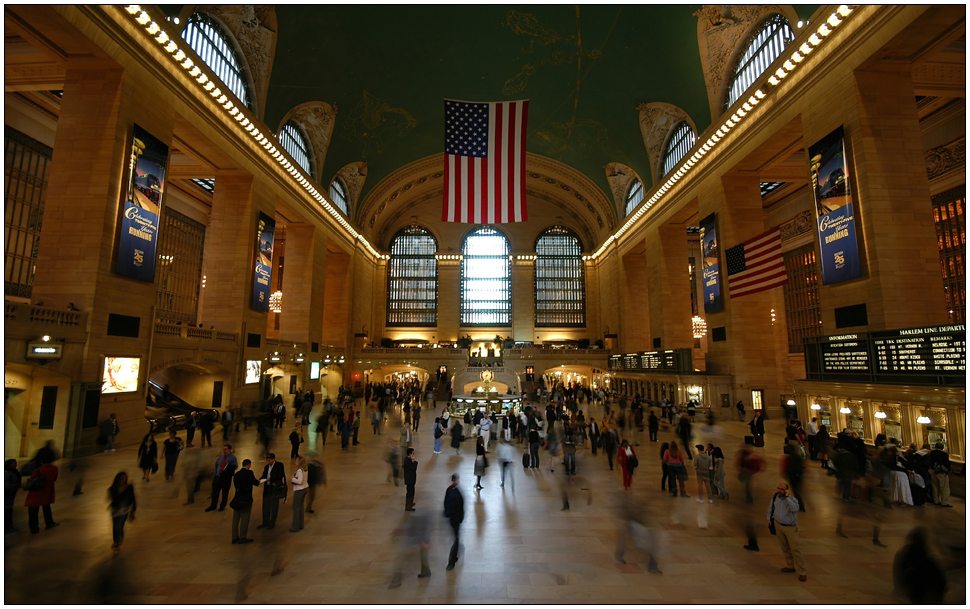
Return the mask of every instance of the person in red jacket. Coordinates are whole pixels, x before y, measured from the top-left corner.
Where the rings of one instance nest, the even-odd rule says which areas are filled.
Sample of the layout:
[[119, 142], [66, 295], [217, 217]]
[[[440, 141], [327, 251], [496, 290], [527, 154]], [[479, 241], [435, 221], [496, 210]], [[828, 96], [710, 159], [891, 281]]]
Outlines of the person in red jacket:
[[28, 491], [24, 505], [28, 508], [29, 528], [32, 534], [39, 534], [39, 508], [43, 508], [46, 530], [55, 527], [59, 524], [53, 521], [51, 505], [55, 500], [54, 484], [58, 476], [58, 468], [45, 459], [40, 466], [36, 468], [28, 479], [43, 477], [44, 481], [42, 486]]

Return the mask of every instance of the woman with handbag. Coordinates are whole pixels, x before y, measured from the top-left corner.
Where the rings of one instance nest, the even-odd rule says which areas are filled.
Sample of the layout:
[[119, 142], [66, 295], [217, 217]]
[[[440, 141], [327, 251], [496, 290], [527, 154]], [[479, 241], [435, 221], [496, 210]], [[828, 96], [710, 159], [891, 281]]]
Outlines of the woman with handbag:
[[126, 472], [119, 472], [115, 477], [113, 483], [108, 489], [109, 505], [112, 521], [112, 527], [113, 543], [111, 547], [117, 554], [120, 550], [124, 535], [124, 524], [129, 517], [134, 520], [136, 505], [134, 487], [129, 482]]
[[157, 446], [152, 433], [148, 433], [144, 438], [138, 449], [137, 456], [140, 469], [143, 471], [143, 480], [148, 483], [150, 474], [157, 472]]
[[293, 487], [293, 520], [290, 532], [298, 532], [304, 528], [304, 512], [305, 500], [309, 486], [308, 479], [308, 466], [305, 457], [296, 457], [295, 462], [296, 469], [291, 479]]
[[632, 477], [634, 469], [638, 466], [638, 460], [635, 452], [633, 448], [626, 439], [623, 439], [620, 446], [617, 457], [617, 461], [621, 468], [623, 477], [623, 484], [624, 490], [630, 490], [632, 483]]
[[[679, 485], [681, 497], [689, 498], [685, 489], [685, 482], [687, 478], [687, 472], [683, 453], [678, 450], [677, 442], [671, 442], [669, 448], [664, 453], [662, 460], [667, 464], [668, 474], [670, 478], [669, 486], [671, 494], [675, 497], [678, 497], [677, 485]], [[677, 483], [675, 486], [675, 479]]]
[[474, 489], [479, 490], [483, 488], [481, 484], [481, 479], [485, 472], [485, 468], [488, 466], [487, 461], [484, 440], [481, 436], [478, 436], [476, 444], [476, 458], [474, 466], [474, 475], [478, 478]]

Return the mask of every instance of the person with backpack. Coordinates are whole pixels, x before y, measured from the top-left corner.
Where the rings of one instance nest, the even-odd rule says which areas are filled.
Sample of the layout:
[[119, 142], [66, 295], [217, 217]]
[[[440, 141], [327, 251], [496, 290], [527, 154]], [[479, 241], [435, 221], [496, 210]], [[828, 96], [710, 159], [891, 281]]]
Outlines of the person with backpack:
[[43, 511], [46, 529], [52, 529], [60, 524], [55, 522], [52, 515], [51, 504], [55, 502], [55, 483], [58, 476], [58, 469], [50, 460], [49, 456], [33, 463], [29, 475], [24, 482], [24, 489], [28, 491], [24, 504], [28, 510], [28, 520], [30, 532], [34, 534], [39, 533], [39, 512], [42, 507]]
[[439, 417], [435, 419], [434, 432], [434, 454], [440, 454], [441, 443], [441, 439], [444, 434], [443, 428], [441, 424], [441, 419]]

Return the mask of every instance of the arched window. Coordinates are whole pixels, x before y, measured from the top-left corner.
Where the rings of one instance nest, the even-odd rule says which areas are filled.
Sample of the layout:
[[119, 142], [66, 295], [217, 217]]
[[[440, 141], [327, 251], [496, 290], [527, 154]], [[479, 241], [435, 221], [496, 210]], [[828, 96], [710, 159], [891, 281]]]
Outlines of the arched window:
[[773, 14], [766, 19], [761, 26], [750, 39], [741, 55], [733, 75], [726, 100], [725, 109], [731, 107], [780, 55], [788, 44], [793, 41], [795, 36], [787, 19], [779, 14]]
[[253, 100], [243, 72], [243, 65], [228, 37], [214, 20], [204, 13], [195, 13], [190, 17], [182, 36], [216, 76], [220, 78], [227, 88], [246, 106], [253, 110]]
[[535, 300], [535, 327], [562, 326], [576, 327], [585, 325], [585, 278], [581, 244], [575, 233], [565, 227], [555, 226], [544, 231], [535, 242], [536, 259], [534, 270]]
[[308, 139], [305, 135], [303, 128], [294, 121], [290, 120], [283, 127], [278, 138], [282, 146], [297, 163], [302, 168], [312, 177], [315, 178], [313, 174], [312, 151], [308, 143]]
[[629, 214], [641, 204], [644, 198], [644, 191], [642, 182], [640, 180], [635, 178], [631, 184], [627, 192], [624, 216]]
[[484, 226], [469, 234], [462, 247], [460, 317], [462, 326], [476, 325], [499, 326], [511, 326], [511, 271], [510, 248], [507, 238], [496, 229]]
[[438, 248], [436, 240], [426, 229], [416, 226], [411, 226], [398, 231], [392, 242], [388, 269], [387, 326], [437, 326], [437, 308], [438, 282], [436, 253]]
[[661, 177], [667, 175], [683, 159], [686, 154], [693, 146], [696, 140], [696, 136], [693, 129], [685, 120], [679, 124], [670, 136], [663, 156]]
[[339, 178], [335, 178], [331, 183], [329, 191], [330, 199], [345, 215], [349, 215], [349, 208], [347, 195], [347, 191], [343, 183]]

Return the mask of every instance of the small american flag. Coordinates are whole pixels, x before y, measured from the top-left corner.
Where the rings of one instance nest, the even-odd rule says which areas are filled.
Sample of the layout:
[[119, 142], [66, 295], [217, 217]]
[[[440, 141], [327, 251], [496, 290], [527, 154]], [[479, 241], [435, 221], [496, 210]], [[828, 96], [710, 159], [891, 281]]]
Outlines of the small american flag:
[[526, 141], [528, 101], [482, 103], [445, 100], [445, 132], [443, 221], [482, 224], [520, 222], [527, 221], [525, 183]]
[[726, 253], [729, 295], [732, 299], [766, 290], [786, 284], [788, 280], [781, 248], [780, 232], [777, 227], [742, 244], [728, 249]]

